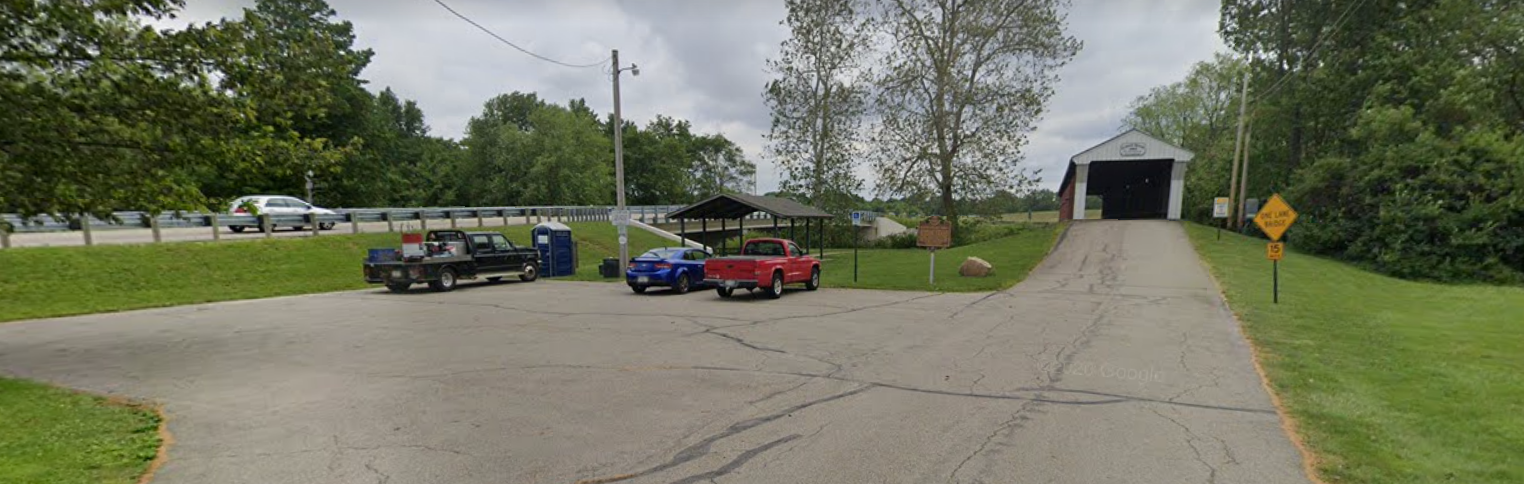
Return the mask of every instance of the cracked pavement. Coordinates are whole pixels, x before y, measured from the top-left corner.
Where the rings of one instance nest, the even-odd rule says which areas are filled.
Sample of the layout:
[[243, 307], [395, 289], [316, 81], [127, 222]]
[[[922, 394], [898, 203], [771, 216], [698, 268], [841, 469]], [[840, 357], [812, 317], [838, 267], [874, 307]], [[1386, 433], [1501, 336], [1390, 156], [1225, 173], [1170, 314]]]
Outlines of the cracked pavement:
[[1299, 459], [1253, 368], [1248, 347], [1178, 224], [1161, 221], [1078, 222], [1053, 254], [1022, 284], [997, 294], [947, 294], [848, 290], [792, 291], [776, 302], [747, 296], [721, 300], [711, 292], [635, 295], [621, 285], [561, 282], [469, 284], [452, 293], [387, 294], [380, 289], [0, 324], [0, 373], [164, 404], [175, 441], [155, 483], [730, 483], [735, 482], [948, 483], [1306, 483]]

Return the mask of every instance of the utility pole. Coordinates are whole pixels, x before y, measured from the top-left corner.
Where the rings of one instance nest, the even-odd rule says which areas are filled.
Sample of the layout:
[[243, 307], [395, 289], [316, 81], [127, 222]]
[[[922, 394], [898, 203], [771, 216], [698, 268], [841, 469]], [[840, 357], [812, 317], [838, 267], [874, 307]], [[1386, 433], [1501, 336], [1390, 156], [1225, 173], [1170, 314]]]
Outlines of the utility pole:
[[[622, 214], [626, 212], [626, 204], [622, 138], [621, 94], [619, 81], [620, 75], [624, 70], [630, 70], [634, 76], [638, 76], [639, 72], [638, 66], [632, 64], [628, 69], [620, 66], [618, 49], [614, 49], [611, 53], [612, 60], [613, 110], [613, 121], [616, 181], [616, 197], [617, 211]], [[629, 261], [627, 230], [627, 224], [619, 222], [618, 226], [619, 258], [619, 271], [620, 279], [624, 278]]]
[[1232, 173], [1230, 181], [1230, 188], [1228, 193], [1229, 203], [1229, 216], [1225, 223], [1231, 228], [1236, 228], [1239, 222], [1238, 209], [1240, 205], [1234, 202], [1239, 190], [1239, 171], [1241, 154], [1245, 151], [1244, 140], [1248, 82], [1249, 78], [1248, 64], [1246, 62], [1242, 80], [1241, 97], [1238, 124], [1232, 163]]
[[1240, 215], [1238, 222], [1241, 228], [1243, 224], [1243, 220], [1247, 215], [1247, 186], [1249, 178], [1249, 164], [1250, 142], [1252, 139], [1252, 122], [1250, 122], [1244, 136], [1244, 143], [1239, 187], [1240, 191], [1239, 196], [1239, 203], [1242, 204], [1239, 211]]

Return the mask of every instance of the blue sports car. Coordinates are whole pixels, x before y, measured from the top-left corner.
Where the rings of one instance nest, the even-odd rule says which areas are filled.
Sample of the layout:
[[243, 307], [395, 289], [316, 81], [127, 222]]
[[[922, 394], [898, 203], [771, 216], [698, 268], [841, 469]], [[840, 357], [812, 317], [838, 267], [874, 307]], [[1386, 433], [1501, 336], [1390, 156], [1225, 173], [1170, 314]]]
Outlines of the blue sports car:
[[662, 286], [671, 287], [677, 293], [686, 293], [690, 289], [704, 284], [704, 263], [712, 255], [702, 249], [677, 247], [652, 249], [639, 256], [632, 259], [627, 270], [627, 282], [634, 292], [643, 293], [651, 286]]

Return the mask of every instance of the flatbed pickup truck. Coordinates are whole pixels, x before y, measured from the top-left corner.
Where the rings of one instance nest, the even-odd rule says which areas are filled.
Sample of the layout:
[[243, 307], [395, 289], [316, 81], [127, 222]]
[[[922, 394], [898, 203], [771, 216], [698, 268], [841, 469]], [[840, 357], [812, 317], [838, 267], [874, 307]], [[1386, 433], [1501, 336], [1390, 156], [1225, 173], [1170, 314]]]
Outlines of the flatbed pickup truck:
[[764, 295], [770, 298], [780, 298], [785, 284], [803, 283], [807, 290], [816, 290], [820, 285], [820, 260], [810, 256], [794, 242], [787, 239], [759, 238], [746, 241], [742, 246], [741, 255], [706, 259], [704, 270], [706, 282], [716, 287], [719, 295], [724, 298], [730, 298], [736, 288], [749, 290], [764, 289]]
[[428, 231], [424, 239], [422, 255], [399, 256], [392, 260], [367, 260], [363, 266], [366, 282], [383, 284], [393, 292], [406, 292], [414, 283], [426, 283], [435, 291], [451, 291], [462, 280], [485, 278], [489, 281], [497, 281], [506, 276], [516, 276], [525, 282], [537, 280], [540, 253], [532, 247], [519, 247], [508, 240], [503, 234], [495, 232], [468, 232], [453, 230]]

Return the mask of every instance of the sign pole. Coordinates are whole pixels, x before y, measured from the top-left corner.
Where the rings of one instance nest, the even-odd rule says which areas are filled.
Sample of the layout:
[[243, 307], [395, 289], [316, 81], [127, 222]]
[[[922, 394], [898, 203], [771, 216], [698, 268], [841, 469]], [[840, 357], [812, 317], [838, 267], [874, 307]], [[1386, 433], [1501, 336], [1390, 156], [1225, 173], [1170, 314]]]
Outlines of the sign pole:
[[935, 257], [936, 248], [934, 247], [929, 249], [930, 258], [929, 285], [934, 285]]
[[853, 278], [854, 283], [858, 282], [858, 265], [859, 259], [858, 255], [860, 243], [860, 233], [855, 225], [852, 228], [854, 237], [853, 252], [854, 257]]
[[1278, 279], [1278, 260], [1273, 260], [1273, 304], [1278, 304], [1278, 286], [1279, 288]]

